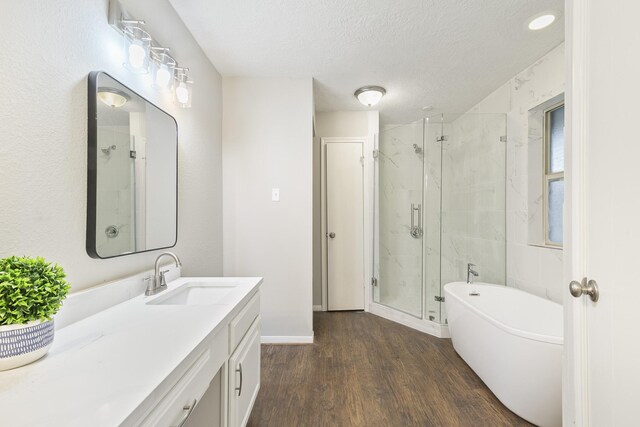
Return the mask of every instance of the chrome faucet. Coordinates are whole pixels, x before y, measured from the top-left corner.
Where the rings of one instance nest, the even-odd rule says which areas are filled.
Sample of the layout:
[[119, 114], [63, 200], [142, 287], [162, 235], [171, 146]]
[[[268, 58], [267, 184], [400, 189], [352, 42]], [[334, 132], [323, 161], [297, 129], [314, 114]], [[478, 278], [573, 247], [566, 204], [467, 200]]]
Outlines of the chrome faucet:
[[468, 263], [467, 270], [467, 284], [473, 284], [474, 277], [478, 277], [479, 273], [475, 270], [473, 269], [477, 266], [476, 265], [471, 263]]
[[154, 276], [149, 277], [144, 280], [150, 281], [145, 292], [146, 296], [154, 295], [166, 289], [167, 285], [165, 275], [169, 270], [160, 271], [160, 261], [164, 256], [168, 256], [173, 258], [175, 262], [175, 266], [178, 267], [182, 265], [180, 260], [174, 253], [170, 252], [164, 252], [158, 256], [155, 262], [155, 267]]

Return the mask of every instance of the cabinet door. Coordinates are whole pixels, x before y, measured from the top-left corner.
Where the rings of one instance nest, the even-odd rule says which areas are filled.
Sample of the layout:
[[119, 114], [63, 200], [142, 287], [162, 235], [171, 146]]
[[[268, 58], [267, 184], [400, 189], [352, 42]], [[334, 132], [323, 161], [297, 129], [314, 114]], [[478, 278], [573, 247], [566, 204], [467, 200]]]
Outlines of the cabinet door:
[[259, 317], [251, 327], [232, 355], [229, 360], [229, 427], [244, 427], [247, 423], [260, 386], [260, 348]]
[[208, 389], [200, 399], [196, 407], [184, 423], [184, 427], [223, 427], [223, 416], [222, 412], [223, 402], [222, 376], [227, 373], [223, 366], [218, 372], [210, 384]]

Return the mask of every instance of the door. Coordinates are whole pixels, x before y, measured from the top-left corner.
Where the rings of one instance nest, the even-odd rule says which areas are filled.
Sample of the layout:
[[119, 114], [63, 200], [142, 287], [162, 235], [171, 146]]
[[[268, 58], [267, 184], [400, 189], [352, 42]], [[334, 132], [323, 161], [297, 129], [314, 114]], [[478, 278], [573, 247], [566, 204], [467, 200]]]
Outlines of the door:
[[[438, 211], [437, 215], [425, 216], [424, 203], [426, 179], [434, 175], [430, 173], [426, 175], [424, 170], [425, 158], [429, 161], [437, 160], [439, 164], [430, 164], [435, 171], [440, 169], [440, 144], [436, 144], [434, 133], [431, 146], [424, 146], [424, 127], [422, 121], [383, 130], [379, 133], [377, 158], [375, 162], [376, 234], [375, 265], [377, 280], [373, 296], [375, 302], [422, 319], [423, 306], [424, 234], [423, 220], [438, 221], [440, 203], [439, 186], [430, 185], [426, 200], [437, 203], [430, 206]], [[430, 235], [429, 242], [436, 254], [440, 252], [439, 233]], [[439, 259], [431, 259], [436, 261], [433, 271], [437, 280], [435, 284], [439, 289]], [[439, 318], [439, 313], [433, 313], [434, 319]], [[441, 181], [438, 176], [433, 182]]]
[[364, 248], [363, 163], [362, 164], [363, 146], [362, 142], [336, 142], [325, 144], [326, 186], [327, 289], [328, 310], [364, 310]]
[[259, 320], [256, 320], [236, 349], [229, 360], [229, 427], [244, 427], [247, 423], [260, 387], [260, 335]]
[[564, 424], [582, 426], [640, 426], [638, 387], [640, 382], [640, 335], [637, 331], [640, 320], [638, 269], [640, 234], [640, 151], [638, 123], [640, 112], [640, 33], [637, 27], [637, 17], [640, 13], [640, 3], [634, 0], [621, 0], [615, 3], [605, 0], [592, 0], [588, 2], [568, 2], [568, 57], [570, 62], [567, 74], [569, 78], [570, 150], [566, 169], [569, 173], [565, 220], [571, 221], [564, 231], [571, 243], [565, 250], [568, 260], [565, 272], [566, 282], [584, 277], [596, 281], [600, 291], [599, 300], [595, 303], [587, 296], [572, 297], [566, 289], [565, 310], [565, 365]]

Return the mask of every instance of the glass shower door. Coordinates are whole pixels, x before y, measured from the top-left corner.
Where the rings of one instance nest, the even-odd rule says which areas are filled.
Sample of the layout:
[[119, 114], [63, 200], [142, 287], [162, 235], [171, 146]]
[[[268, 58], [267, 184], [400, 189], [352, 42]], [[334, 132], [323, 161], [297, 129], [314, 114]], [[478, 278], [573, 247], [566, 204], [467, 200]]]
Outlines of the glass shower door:
[[[476, 281], [502, 285], [506, 283], [506, 116], [502, 114], [469, 114], [446, 114], [442, 116], [442, 195], [441, 204], [442, 216], [441, 239], [441, 286], [454, 281], [467, 281], [467, 265], [472, 262], [480, 275]], [[446, 311], [443, 303], [441, 321], [446, 322]]]
[[376, 219], [375, 270], [374, 274], [377, 278], [377, 284], [374, 288], [374, 301], [420, 318], [422, 317], [423, 286], [424, 194], [424, 160], [423, 123], [419, 122], [380, 131], [378, 138], [378, 152], [375, 168], [376, 196], [375, 205]]

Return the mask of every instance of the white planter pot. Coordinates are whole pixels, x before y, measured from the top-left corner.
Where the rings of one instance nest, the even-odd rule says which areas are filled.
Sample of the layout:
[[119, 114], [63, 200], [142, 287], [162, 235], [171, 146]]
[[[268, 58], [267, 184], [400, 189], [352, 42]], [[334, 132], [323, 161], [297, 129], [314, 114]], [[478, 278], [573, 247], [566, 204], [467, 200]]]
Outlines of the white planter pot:
[[44, 356], [52, 345], [54, 336], [54, 324], [53, 320], [43, 322], [38, 320], [24, 324], [0, 326], [0, 371], [7, 370], [26, 365], [35, 361]]

